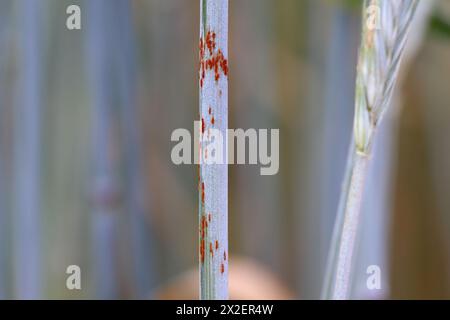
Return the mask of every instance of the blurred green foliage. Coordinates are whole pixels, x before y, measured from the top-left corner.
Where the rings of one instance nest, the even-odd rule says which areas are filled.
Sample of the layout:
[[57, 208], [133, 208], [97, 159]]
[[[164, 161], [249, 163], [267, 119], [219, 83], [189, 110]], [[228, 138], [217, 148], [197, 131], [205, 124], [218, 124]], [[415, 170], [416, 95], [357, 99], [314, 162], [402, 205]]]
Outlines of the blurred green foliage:
[[429, 30], [432, 35], [434, 35], [448, 39], [450, 39], [450, 22], [448, 21], [444, 18], [436, 14], [432, 17], [430, 21]]

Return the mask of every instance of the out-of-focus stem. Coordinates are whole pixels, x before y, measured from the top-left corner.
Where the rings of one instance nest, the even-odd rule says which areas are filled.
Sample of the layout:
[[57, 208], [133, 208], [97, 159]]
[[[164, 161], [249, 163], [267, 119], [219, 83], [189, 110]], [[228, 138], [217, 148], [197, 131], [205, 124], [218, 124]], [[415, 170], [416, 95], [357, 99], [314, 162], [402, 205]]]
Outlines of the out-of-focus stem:
[[132, 3], [127, 0], [115, 0], [115, 15], [117, 19], [115, 25], [117, 36], [114, 43], [114, 53], [117, 57], [117, 62], [121, 117], [121, 121], [123, 136], [121, 147], [123, 151], [124, 191], [126, 211], [130, 220], [131, 238], [131, 247], [133, 283], [135, 295], [138, 299], [146, 298], [155, 279], [153, 259], [154, 251], [150, 230], [150, 219], [146, 215], [143, 198], [146, 188], [143, 170], [143, 146], [141, 142], [139, 115], [136, 99], [136, 80], [137, 76], [136, 65], [135, 41], [133, 19]]
[[42, 286], [41, 244], [40, 211], [40, 200], [41, 176], [40, 172], [41, 156], [41, 125], [42, 103], [41, 97], [42, 81], [42, 40], [41, 33], [43, 8], [41, 2], [30, 0], [18, 1], [23, 29], [20, 38], [20, 63], [18, 99], [18, 104], [15, 108], [14, 157], [14, 183], [14, 213], [15, 227], [14, 232], [15, 248], [15, 283], [16, 297], [20, 299], [36, 299], [40, 297]]
[[93, 98], [92, 111], [93, 138], [92, 147], [92, 165], [93, 177], [92, 208], [94, 253], [94, 272], [96, 297], [103, 299], [114, 299], [119, 297], [117, 259], [118, 252], [117, 239], [117, 228], [119, 188], [117, 173], [117, 164], [113, 152], [113, 114], [112, 109], [113, 105], [113, 94], [110, 80], [111, 64], [111, 56], [110, 52], [111, 38], [110, 32], [115, 21], [112, 15], [112, 4], [105, 0], [88, 1], [87, 11], [88, 17], [87, 38], [88, 60]]

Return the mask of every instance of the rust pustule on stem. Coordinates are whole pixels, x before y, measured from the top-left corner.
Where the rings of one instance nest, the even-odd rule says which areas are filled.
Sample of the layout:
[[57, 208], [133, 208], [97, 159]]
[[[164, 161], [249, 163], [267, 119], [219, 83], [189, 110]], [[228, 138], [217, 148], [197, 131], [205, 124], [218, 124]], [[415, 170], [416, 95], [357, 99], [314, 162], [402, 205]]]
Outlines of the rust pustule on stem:
[[202, 135], [205, 131], [206, 126], [205, 123], [204, 118], [201, 118], [201, 127]]
[[202, 263], [204, 263], [205, 253], [205, 240], [203, 239], [201, 239], [200, 244], [200, 259]]
[[203, 87], [205, 78], [206, 76], [206, 72], [210, 70], [214, 71], [214, 78], [217, 83], [220, 78], [222, 72], [224, 76], [228, 76], [229, 69], [228, 66], [228, 61], [220, 48], [216, 50], [216, 33], [212, 31], [208, 31], [206, 35], [206, 39], [200, 38], [199, 44], [200, 52], [199, 56], [200, 60], [200, 87]]
[[207, 234], [208, 224], [207, 220], [205, 216], [203, 216], [201, 217], [200, 226], [200, 249], [199, 247], [200, 259], [201, 263], [204, 263], [205, 259], [205, 241]]
[[205, 185], [203, 181], [201, 184], [201, 200], [203, 204], [205, 201]]
[[[222, 150], [210, 149], [210, 139], [217, 129], [226, 139], [228, 126], [228, 77], [229, 67], [227, 58], [228, 52], [228, 0], [201, 0], [201, 18], [199, 48], [199, 118], [201, 119], [200, 136], [200, 161], [220, 154], [224, 159], [228, 159], [227, 141], [223, 141]], [[199, 203], [199, 217], [201, 228], [208, 229], [200, 235], [200, 299], [228, 299], [228, 262], [222, 259], [222, 252], [228, 250], [228, 165], [213, 161], [201, 161], [200, 166]], [[204, 250], [210, 250], [206, 255]], [[205, 245], [210, 247], [205, 249]]]

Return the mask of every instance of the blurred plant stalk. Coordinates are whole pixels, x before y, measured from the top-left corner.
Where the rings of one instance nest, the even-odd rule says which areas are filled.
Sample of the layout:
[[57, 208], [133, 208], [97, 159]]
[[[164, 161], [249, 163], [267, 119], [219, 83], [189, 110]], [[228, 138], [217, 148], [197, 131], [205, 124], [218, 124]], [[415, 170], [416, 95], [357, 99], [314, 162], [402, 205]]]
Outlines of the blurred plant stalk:
[[[208, 149], [211, 127], [220, 131], [223, 137], [227, 137], [226, 131], [228, 126], [228, 0], [200, 0], [200, 31], [199, 58], [200, 62], [199, 81], [200, 88], [199, 97], [201, 123], [199, 128], [200, 142], [199, 154], [200, 158], [199, 177], [199, 245], [200, 299], [228, 299], [228, 169], [227, 164], [209, 164], [205, 162], [214, 150]], [[227, 141], [224, 142], [222, 153], [224, 159], [228, 159]]]
[[20, 67], [18, 79], [18, 102], [14, 110], [15, 129], [14, 134], [14, 234], [15, 256], [14, 260], [15, 280], [15, 297], [19, 299], [38, 299], [42, 294], [43, 284], [42, 275], [42, 260], [41, 197], [41, 188], [42, 126], [41, 128], [43, 105], [42, 107], [43, 71], [42, 60], [44, 47], [42, 35], [39, 30], [43, 27], [45, 7], [36, 1], [28, 0], [17, 1], [19, 12], [19, 19], [23, 22], [18, 44], [20, 52]]
[[5, 119], [8, 119], [7, 93], [8, 89], [6, 88], [7, 78], [7, 70], [6, 65], [11, 56], [11, 52], [7, 49], [11, 47], [12, 36], [6, 31], [11, 19], [12, 4], [2, 2], [0, 5], [0, 131], [1, 135], [0, 142], [0, 299], [6, 299], [8, 296], [8, 287], [9, 283], [8, 266], [9, 254], [11, 250], [10, 246], [7, 241], [9, 237], [7, 225], [8, 221], [8, 209], [7, 202], [9, 190], [7, 176], [6, 172], [8, 157], [6, 156], [7, 152], [7, 145], [4, 137], [6, 124]]
[[146, 216], [145, 195], [143, 190], [147, 190], [144, 180], [142, 154], [141, 131], [138, 106], [136, 99], [136, 81], [137, 73], [132, 3], [126, 0], [116, 0], [113, 4], [106, 6], [107, 0], [98, 0], [89, 3], [88, 20], [91, 25], [87, 34], [88, 48], [88, 57], [92, 87], [93, 106], [92, 111], [94, 143], [92, 149], [93, 175], [93, 215], [95, 251], [95, 259], [96, 291], [99, 298], [114, 299], [120, 296], [122, 288], [119, 279], [124, 278], [131, 284], [129, 293], [132, 297], [141, 299], [146, 297], [154, 280], [154, 270], [152, 262], [153, 252], [149, 220]]
[[376, 130], [388, 108], [398, 79], [398, 74], [409, 30], [419, 1], [415, 0], [385, 1], [381, 0], [365, 0], [364, 5], [362, 34], [357, 71], [355, 102], [354, 133], [349, 153], [348, 162], [330, 250], [322, 297], [326, 299], [348, 299], [351, 285], [353, 259], [361, 211], [361, 207], [369, 162], [372, 155], [372, 146]]
[[139, 299], [146, 298], [155, 279], [155, 270], [153, 262], [154, 252], [150, 221], [147, 215], [147, 209], [144, 199], [146, 195], [144, 190], [148, 190], [144, 177], [146, 176], [143, 163], [143, 148], [138, 106], [136, 99], [136, 86], [137, 78], [135, 29], [134, 28], [132, 3], [126, 0], [115, 0], [114, 14], [117, 18], [115, 23], [116, 33], [122, 36], [114, 38], [114, 47], [111, 51], [117, 56], [116, 61], [119, 102], [120, 108], [120, 120], [119, 124], [122, 134], [121, 148], [122, 152], [121, 166], [123, 173], [122, 184], [124, 188], [124, 204], [129, 222], [131, 243], [127, 245], [130, 247], [131, 265], [132, 274], [133, 296]]
[[115, 22], [112, 14], [113, 6], [108, 5], [106, 0], [88, 1], [87, 12], [90, 25], [86, 34], [87, 55], [92, 91], [92, 125], [93, 129], [92, 154], [92, 222], [93, 228], [92, 232], [94, 245], [94, 261], [95, 293], [97, 298], [104, 299], [117, 299], [119, 295], [119, 271], [117, 266], [118, 246], [118, 219], [120, 211], [119, 202], [121, 195], [119, 179], [117, 172], [119, 164], [113, 151], [115, 147], [114, 132], [114, 94], [111, 84], [111, 60], [109, 53], [112, 43], [110, 33], [114, 28]]

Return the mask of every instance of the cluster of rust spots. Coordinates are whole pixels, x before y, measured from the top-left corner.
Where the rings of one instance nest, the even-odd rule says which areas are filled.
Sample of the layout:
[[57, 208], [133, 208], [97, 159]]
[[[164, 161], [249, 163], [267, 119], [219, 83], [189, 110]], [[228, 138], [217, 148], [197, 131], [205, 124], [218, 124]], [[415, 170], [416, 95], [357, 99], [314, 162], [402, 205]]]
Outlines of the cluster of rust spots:
[[203, 264], [205, 257], [205, 239], [207, 234], [208, 222], [205, 216], [203, 215], [202, 215], [200, 223], [200, 260]]
[[200, 234], [202, 239], [205, 239], [207, 233], [208, 223], [205, 216], [203, 215], [202, 214], [200, 225]]
[[[227, 260], [227, 256], [226, 251], [224, 251], [223, 258], [224, 262], [225, 261]], [[224, 263], [221, 263], [221, 270], [220, 270], [223, 275], [224, 272]]]
[[[200, 222], [200, 259], [201, 263], [204, 263], [207, 243], [207, 236], [209, 223], [211, 223], [212, 217], [212, 213], [202, 214]], [[214, 242], [209, 242], [209, 253], [212, 259], [214, 257], [214, 251], [219, 251], [219, 241], [215, 240]], [[227, 254], [225, 250], [223, 253], [223, 261], [220, 265], [220, 271], [222, 275], [225, 270], [225, 263], [224, 263], [227, 259]]]
[[205, 38], [201, 38], [199, 45], [200, 52], [199, 56], [200, 62], [200, 87], [203, 87], [206, 72], [210, 70], [214, 72], [214, 78], [216, 83], [220, 78], [221, 71], [225, 76], [228, 76], [228, 61], [225, 57], [223, 53], [220, 49], [216, 50], [216, 32], [208, 31]]
[[212, 114], [212, 109], [210, 106], [208, 109], [208, 113], [211, 117], [211, 124], [214, 125], [215, 121], [215, 119], [213, 115]]
[[[210, 136], [210, 129], [209, 127], [207, 128], [208, 125], [207, 122], [204, 117], [201, 117], [201, 131], [202, 135], [204, 134], [206, 130], [207, 130], [208, 140]], [[215, 123], [215, 119], [213, 115], [213, 111], [211, 106], [209, 106], [208, 109], [208, 114], [210, 118], [210, 122], [213, 127]], [[208, 157], [208, 149], [209, 148], [205, 147], [204, 152], [204, 158], [207, 159]]]
[[204, 263], [205, 253], [205, 241], [206, 240], [202, 239], [200, 241], [200, 259], [202, 263]]
[[214, 253], [213, 246], [212, 242], [210, 242], [210, 253], [212, 257], [214, 257]]
[[216, 41], [215, 43], [216, 37], [216, 33], [214, 32], [208, 31], [206, 35], [205, 44], [210, 54], [211, 55], [212, 55], [214, 50], [215, 50], [216, 46]]
[[201, 127], [202, 135], [205, 131], [206, 127], [205, 122], [203, 116], [201, 119]]
[[215, 118], [213, 114], [212, 108], [210, 106], [208, 109], [208, 113], [210, 117], [210, 121], [212, 126], [214, 126], [215, 122]]
[[205, 186], [204, 182], [201, 182], [201, 200], [204, 205], [205, 199]]

